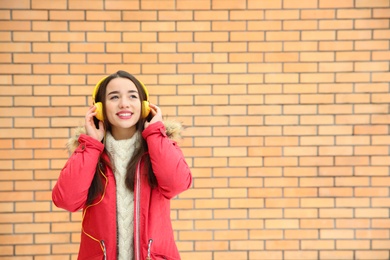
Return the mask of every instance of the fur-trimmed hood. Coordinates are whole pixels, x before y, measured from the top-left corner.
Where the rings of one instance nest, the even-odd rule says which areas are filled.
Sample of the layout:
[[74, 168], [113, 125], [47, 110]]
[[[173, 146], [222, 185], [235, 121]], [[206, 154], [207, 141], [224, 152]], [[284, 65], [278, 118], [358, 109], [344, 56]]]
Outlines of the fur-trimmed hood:
[[[182, 135], [181, 135], [184, 128], [182, 124], [179, 122], [172, 120], [165, 120], [163, 122], [166, 129], [166, 134], [171, 140], [178, 141], [182, 139]], [[78, 139], [81, 134], [85, 134], [86, 132], [85, 127], [83, 126], [75, 129], [74, 135], [69, 139], [66, 145], [67, 148], [70, 153], [74, 153], [73, 152], [79, 145]]]

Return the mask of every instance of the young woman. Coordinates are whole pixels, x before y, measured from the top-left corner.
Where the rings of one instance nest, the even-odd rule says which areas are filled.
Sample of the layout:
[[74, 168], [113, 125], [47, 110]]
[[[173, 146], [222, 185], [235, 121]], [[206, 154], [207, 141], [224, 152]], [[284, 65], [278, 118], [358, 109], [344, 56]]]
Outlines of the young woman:
[[192, 181], [191, 172], [177, 143], [173, 140], [180, 131], [182, 125], [172, 122], [163, 122], [160, 108], [148, 102], [148, 92], [144, 85], [132, 75], [124, 71], [119, 71], [101, 80], [96, 86], [93, 93], [94, 105], [90, 107], [86, 113], [84, 130], [77, 134], [68, 144], [73, 152], [62, 170], [57, 182], [53, 189], [52, 198], [55, 205], [72, 212], [82, 209], [82, 232], [78, 259], [109, 259], [133, 259], [137, 260], [154, 259], [181, 259], [174, 240], [170, 216], [170, 199], [189, 188]]

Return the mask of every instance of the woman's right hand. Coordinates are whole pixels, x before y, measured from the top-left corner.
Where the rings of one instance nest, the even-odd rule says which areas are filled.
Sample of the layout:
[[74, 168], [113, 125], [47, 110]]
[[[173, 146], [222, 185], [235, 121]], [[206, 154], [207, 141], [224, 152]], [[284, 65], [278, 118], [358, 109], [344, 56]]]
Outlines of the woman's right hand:
[[101, 141], [104, 137], [105, 134], [104, 125], [102, 121], [99, 121], [99, 129], [97, 129], [94, 122], [94, 118], [96, 115], [96, 108], [95, 106], [91, 106], [87, 112], [85, 118], [85, 124], [86, 134], [91, 137], [99, 141]]

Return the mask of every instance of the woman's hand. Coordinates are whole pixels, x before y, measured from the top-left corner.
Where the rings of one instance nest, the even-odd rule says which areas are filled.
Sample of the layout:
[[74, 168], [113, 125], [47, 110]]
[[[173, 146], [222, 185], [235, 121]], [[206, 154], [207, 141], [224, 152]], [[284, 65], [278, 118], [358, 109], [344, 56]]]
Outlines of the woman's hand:
[[151, 103], [149, 104], [150, 108], [150, 112], [152, 115], [152, 120], [151, 118], [150, 122], [146, 121], [145, 122], [144, 128], [146, 129], [149, 125], [159, 121], [163, 121], [162, 118], [162, 113], [160, 108], [155, 105]]
[[85, 127], [87, 135], [99, 141], [101, 141], [104, 137], [105, 134], [104, 125], [102, 121], [99, 121], [99, 129], [97, 129], [94, 122], [94, 118], [96, 115], [96, 108], [95, 106], [91, 106], [87, 112], [85, 118]]

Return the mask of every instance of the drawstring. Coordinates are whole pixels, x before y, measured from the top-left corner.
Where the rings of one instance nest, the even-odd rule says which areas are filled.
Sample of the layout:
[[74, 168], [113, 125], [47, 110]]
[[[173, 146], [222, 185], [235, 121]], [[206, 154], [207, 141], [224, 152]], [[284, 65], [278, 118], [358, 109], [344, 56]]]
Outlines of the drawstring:
[[106, 252], [106, 248], [105, 245], [104, 240], [102, 240], [100, 241], [103, 248], [104, 260], [108, 259], [107, 258]]
[[[99, 166], [99, 170], [101, 174], [105, 179], [106, 180], [104, 190], [102, 195], [99, 201], [86, 207], [83, 212], [82, 217], [82, 223], [84, 222], [84, 218], [86, 214], [88, 208], [98, 205], [103, 199], [105, 195], [106, 190], [108, 183], [108, 179], [101, 170]], [[106, 259], [106, 249], [104, 241], [102, 239], [101, 241], [89, 234], [85, 231], [83, 225], [82, 226], [82, 232], [87, 236], [93, 240], [99, 243], [104, 255], [104, 259]]]
[[151, 247], [153, 240], [151, 239], [149, 239], [148, 247], [146, 260], [152, 260], [151, 257]]

